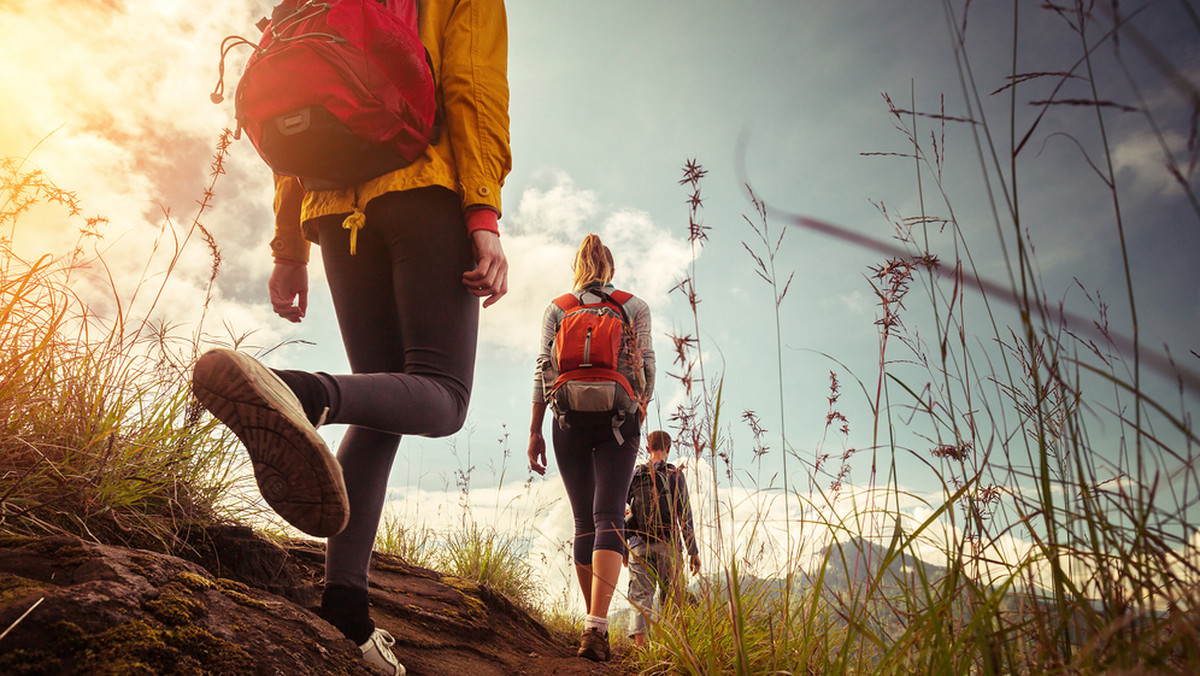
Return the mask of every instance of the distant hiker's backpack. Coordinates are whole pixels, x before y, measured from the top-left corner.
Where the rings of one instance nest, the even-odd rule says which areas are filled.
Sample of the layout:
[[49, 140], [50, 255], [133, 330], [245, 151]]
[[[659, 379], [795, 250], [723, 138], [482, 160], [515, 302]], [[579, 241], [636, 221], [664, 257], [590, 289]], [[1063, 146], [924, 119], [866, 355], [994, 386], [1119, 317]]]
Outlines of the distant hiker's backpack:
[[559, 375], [549, 390], [549, 403], [563, 426], [611, 424], [621, 442], [619, 429], [628, 414], [635, 413], [638, 406], [635, 392], [628, 379], [618, 371], [622, 349], [629, 350], [633, 331], [623, 305], [633, 296], [627, 292], [615, 291], [609, 294], [593, 289], [587, 292], [600, 295], [600, 302], [585, 304], [573, 294], [566, 294], [553, 301], [565, 312], [555, 337], [553, 354]]
[[[258, 22], [263, 35], [238, 84], [235, 99], [238, 133], [244, 132], [274, 173], [298, 177], [303, 187], [310, 190], [346, 188], [412, 163], [438, 137], [436, 93], [428, 56], [417, 34], [417, 7], [411, 0], [285, 0], [274, 8], [271, 19]], [[215, 103], [222, 101], [224, 58], [233, 47], [250, 42], [232, 35], [222, 42], [221, 79], [212, 97]]]
[[673, 538], [674, 510], [670, 488], [669, 473], [677, 470], [673, 465], [662, 463], [652, 465], [639, 465], [632, 479], [628, 496], [628, 503], [630, 507], [630, 518], [626, 526], [640, 536], [663, 542], [671, 542]]

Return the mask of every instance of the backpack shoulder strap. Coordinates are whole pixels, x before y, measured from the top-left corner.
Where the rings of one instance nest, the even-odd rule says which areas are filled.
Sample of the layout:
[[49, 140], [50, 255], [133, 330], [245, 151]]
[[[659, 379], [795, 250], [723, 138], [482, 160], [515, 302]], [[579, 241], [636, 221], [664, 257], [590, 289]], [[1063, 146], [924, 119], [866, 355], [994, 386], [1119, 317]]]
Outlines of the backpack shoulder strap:
[[615, 290], [611, 293], [607, 295], [618, 304], [623, 306], [627, 302], [633, 297], [633, 294], [620, 290]]
[[567, 311], [581, 304], [580, 300], [572, 293], [567, 293], [560, 296], [553, 301], [560, 309]]
[[602, 302], [605, 302], [616, 308], [619, 312], [623, 323], [627, 326], [631, 325], [631, 321], [625, 309], [624, 305], [633, 295], [625, 291], [615, 290], [611, 293], [606, 292], [596, 289], [593, 292], [600, 296]]

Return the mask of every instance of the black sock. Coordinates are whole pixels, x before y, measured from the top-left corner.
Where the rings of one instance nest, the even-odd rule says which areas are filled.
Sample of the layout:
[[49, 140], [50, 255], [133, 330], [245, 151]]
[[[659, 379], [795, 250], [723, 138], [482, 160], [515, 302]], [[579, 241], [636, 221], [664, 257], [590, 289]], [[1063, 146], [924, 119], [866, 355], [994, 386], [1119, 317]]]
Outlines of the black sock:
[[368, 591], [341, 585], [326, 585], [322, 597], [319, 616], [339, 630], [356, 645], [360, 646], [369, 640], [375, 629], [375, 625], [369, 614]]
[[327, 413], [332, 414], [329, 392], [324, 383], [324, 379], [318, 374], [304, 371], [272, 369], [275, 374], [291, 389], [301, 403], [305, 414], [310, 423], [316, 426]]

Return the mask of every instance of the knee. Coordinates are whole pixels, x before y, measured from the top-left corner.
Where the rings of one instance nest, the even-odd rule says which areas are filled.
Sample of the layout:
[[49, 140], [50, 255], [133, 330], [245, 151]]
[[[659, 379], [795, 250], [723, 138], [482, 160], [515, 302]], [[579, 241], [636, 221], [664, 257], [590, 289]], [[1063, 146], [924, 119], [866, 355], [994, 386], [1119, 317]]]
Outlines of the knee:
[[468, 398], [464, 395], [455, 395], [450, 396], [447, 408], [437, 420], [431, 421], [431, 429], [425, 436], [436, 438], [451, 436], [461, 430], [465, 423], [468, 409]]
[[434, 438], [438, 438], [450, 436], [461, 430], [465, 423], [466, 415], [465, 406], [462, 410], [458, 411], [435, 424], [431, 430], [426, 436]]

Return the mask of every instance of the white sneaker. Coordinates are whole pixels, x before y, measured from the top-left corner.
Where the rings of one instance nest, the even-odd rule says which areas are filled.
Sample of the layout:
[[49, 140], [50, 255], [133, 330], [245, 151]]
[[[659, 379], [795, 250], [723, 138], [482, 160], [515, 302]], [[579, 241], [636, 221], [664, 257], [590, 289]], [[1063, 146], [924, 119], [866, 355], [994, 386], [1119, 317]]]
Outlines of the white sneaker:
[[397, 659], [392, 650], [395, 640], [389, 632], [376, 628], [368, 641], [359, 646], [365, 661], [391, 676], [402, 676], [406, 675], [406, 669]]
[[329, 537], [341, 531], [349, 519], [349, 506], [340, 466], [304, 413], [302, 405], [288, 386], [274, 373], [249, 356], [229, 349], [214, 349], [201, 356], [194, 366], [192, 389], [201, 404], [233, 431], [245, 446], [251, 459], [257, 483], [266, 502], [282, 517], [301, 531], [317, 537]]

